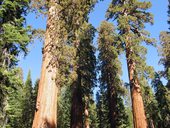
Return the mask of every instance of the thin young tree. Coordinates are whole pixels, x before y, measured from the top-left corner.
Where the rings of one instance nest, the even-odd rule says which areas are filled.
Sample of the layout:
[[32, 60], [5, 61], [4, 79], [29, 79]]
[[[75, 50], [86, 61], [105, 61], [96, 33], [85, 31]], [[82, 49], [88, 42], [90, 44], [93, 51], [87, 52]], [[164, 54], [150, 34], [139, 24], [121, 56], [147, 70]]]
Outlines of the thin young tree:
[[147, 122], [144, 107], [144, 102], [143, 104], [141, 85], [139, 79], [142, 76], [147, 76], [150, 71], [150, 67], [146, 66], [145, 56], [146, 52], [147, 51], [145, 47], [140, 44], [144, 42], [147, 44], [153, 44], [154, 40], [150, 38], [149, 37], [149, 33], [144, 29], [145, 27], [145, 23], [149, 23], [153, 24], [153, 15], [149, 12], [146, 11], [151, 7], [151, 3], [147, 1], [131, 0], [113, 0], [110, 5], [107, 11], [106, 15], [108, 19], [112, 19], [117, 21], [117, 29], [119, 33], [120, 37], [119, 35], [120, 46], [122, 46], [124, 51], [126, 55], [129, 78], [131, 91], [133, 116], [134, 127], [137, 128], [146, 128], [147, 126]]
[[32, 101], [33, 94], [33, 90], [31, 76], [31, 71], [29, 70], [27, 78], [24, 86], [23, 93], [23, 103], [21, 104], [23, 104], [22, 108], [23, 106], [22, 115], [22, 126], [23, 128], [26, 127], [31, 127], [32, 125], [34, 113], [34, 111], [32, 111], [33, 99]]

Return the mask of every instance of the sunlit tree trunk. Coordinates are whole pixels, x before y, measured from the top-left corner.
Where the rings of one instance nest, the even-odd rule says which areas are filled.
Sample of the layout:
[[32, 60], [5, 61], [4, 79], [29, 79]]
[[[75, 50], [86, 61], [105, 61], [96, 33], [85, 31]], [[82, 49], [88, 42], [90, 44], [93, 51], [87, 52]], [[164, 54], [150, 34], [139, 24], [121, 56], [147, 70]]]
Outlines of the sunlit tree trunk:
[[57, 71], [57, 60], [54, 65], [53, 60], [53, 55], [52, 51], [54, 47], [54, 40], [57, 41], [55, 33], [56, 29], [55, 23], [57, 18], [57, 9], [54, 2], [55, 2], [55, 0], [51, 0], [50, 3], [50, 8], [49, 6], [47, 25], [45, 39], [43, 51], [43, 59], [41, 73], [40, 81], [39, 86], [37, 99], [36, 106], [36, 110], [33, 123], [32, 128], [56, 128], [57, 126], [57, 94], [59, 85], [58, 85], [56, 81]]
[[88, 100], [90, 99], [88, 98], [85, 104], [85, 109], [84, 113], [85, 117], [85, 128], [90, 128], [89, 115], [89, 109], [88, 111], [89, 107], [88, 109], [89, 105], [88, 101], [89, 102]]
[[150, 119], [150, 122], [151, 128], [155, 128], [154, 123], [152, 119]]
[[131, 48], [130, 50], [130, 46], [127, 42], [126, 47], [126, 54], [127, 62], [129, 77], [130, 84], [131, 90], [132, 104], [133, 116], [134, 128], [147, 128], [147, 122], [145, 114], [144, 105], [141, 92], [141, 88], [139, 84], [139, 82], [137, 78], [137, 76], [135, 76], [135, 65], [136, 67], [135, 61], [131, 58], [132, 52]]

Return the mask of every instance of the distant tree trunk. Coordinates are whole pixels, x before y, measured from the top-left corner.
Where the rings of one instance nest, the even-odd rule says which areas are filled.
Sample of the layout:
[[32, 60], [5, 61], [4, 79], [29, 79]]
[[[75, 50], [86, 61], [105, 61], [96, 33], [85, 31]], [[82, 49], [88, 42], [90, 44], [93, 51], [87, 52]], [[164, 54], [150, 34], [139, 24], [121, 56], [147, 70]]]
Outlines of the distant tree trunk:
[[83, 111], [82, 97], [82, 93], [81, 90], [79, 86], [79, 82], [75, 82], [73, 89], [72, 99], [71, 114], [71, 128], [82, 128], [83, 126], [83, 119], [82, 121], [83, 117], [83, 113], [82, 115]]
[[[89, 124], [89, 110], [88, 110], [88, 101], [87, 101], [87, 103], [85, 103], [85, 111], [84, 111], [84, 115], [85, 115], [85, 128], [90, 128], [90, 124]], [[87, 99], [88, 100], [88, 99]]]
[[[33, 125], [32, 128], [56, 128], [57, 126], [57, 122], [56, 124], [57, 118], [57, 102], [58, 86], [59, 86], [56, 81], [57, 69], [57, 64], [53, 64], [52, 62], [53, 58], [54, 57], [52, 52], [56, 38], [55, 32], [56, 27], [55, 24], [57, 17], [57, 10], [55, 4], [55, 0], [50, 0], [51, 4], [50, 2], [51, 6], [49, 8], [48, 16], [46, 33], [44, 46], [43, 53], [43, 59], [41, 73], [40, 81], [38, 91], [38, 93], [36, 105], [36, 111], [34, 117]], [[57, 62], [58, 61], [54, 62], [57, 63]]]
[[153, 119], [150, 119], [150, 122], [151, 128], [155, 128], [154, 124]]
[[129, 45], [127, 42], [126, 49], [126, 54], [127, 62], [129, 77], [130, 85], [131, 89], [132, 105], [133, 116], [134, 128], [147, 128], [147, 122], [145, 114], [144, 105], [141, 92], [141, 88], [139, 84], [139, 82], [137, 78], [137, 76], [135, 76], [135, 70], [136, 66], [135, 61], [131, 58], [132, 50], [131, 50]]
[[5, 116], [2, 128], [6, 128], [7, 122], [8, 124], [8, 118], [5, 112]]

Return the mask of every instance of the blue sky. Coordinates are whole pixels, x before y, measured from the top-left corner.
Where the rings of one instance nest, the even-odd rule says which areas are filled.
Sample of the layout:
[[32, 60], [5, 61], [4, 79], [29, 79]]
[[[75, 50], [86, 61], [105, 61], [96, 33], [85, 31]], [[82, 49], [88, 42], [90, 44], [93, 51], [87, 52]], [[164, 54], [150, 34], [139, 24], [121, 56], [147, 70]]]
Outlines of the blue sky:
[[[30, 44], [29, 49], [29, 53], [25, 58], [21, 57], [20, 58], [19, 67], [22, 67], [24, 75], [24, 79], [26, 79], [27, 74], [30, 69], [31, 71], [32, 79], [34, 84], [36, 79], [40, 77], [41, 68], [42, 60], [42, 55], [41, 51], [42, 51], [43, 42], [39, 42], [37, 39], [34, 43]], [[158, 44], [159, 42], [159, 32], [168, 30], [167, 20], [168, 20], [167, 14], [168, 4], [168, 0], [149, 0], [151, 1], [153, 6], [152, 7], [149, 11], [153, 13], [154, 15], [154, 25], [152, 25], [152, 26], [148, 24], [146, 25], [146, 29], [151, 33], [151, 37], [157, 38], [156, 39]], [[105, 13], [111, 0], [105, 0], [105, 1], [97, 3], [94, 9], [90, 15], [90, 19], [89, 20], [96, 28], [100, 26], [101, 21], [105, 20]], [[150, 65], [154, 67], [156, 71], [161, 70], [163, 67], [161, 65], [157, 65], [160, 58], [158, 56], [157, 49], [151, 46], [147, 46], [148, 49], [147, 60], [148, 65]], [[46, 18], [44, 17], [40, 17], [36, 18], [35, 14], [32, 13], [27, 16], [27, 25], [31, 25], [34, 28], [40, 28], [45, 29], [46, 27]], [[122, 62], [122, 68], [123, 72], [122, 79], [126, 82], [128, 81], [128, 77], [126, 63], [125, 62], [124, 56], [121, 56], [120, 58]], [[97, 36], [94, 40], [95, 45], [96, 43]]]

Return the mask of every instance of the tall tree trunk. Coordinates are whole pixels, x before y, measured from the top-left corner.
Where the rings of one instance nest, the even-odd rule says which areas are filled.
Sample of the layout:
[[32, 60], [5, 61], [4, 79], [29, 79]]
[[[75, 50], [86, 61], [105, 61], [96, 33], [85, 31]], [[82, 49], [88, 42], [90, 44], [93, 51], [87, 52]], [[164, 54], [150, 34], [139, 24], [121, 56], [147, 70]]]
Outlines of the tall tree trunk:
[[83, 123], [82, 120], [83, 116], [82, 111], [83, 113], [82, 97], [82, 93], [80, 88], [78, 84], [77, 83], [76, 81], [74, 86], [72, 98], [71, 114], [71, 128], [81, 128], [83, 127]]
[[57, 66], [53, 64], [52, 63], [53, 58], [54, 56], [51, 52], [55, 42], [54, 41], [56, 37], [54, 36], [56, 36], [54, 32], [56, 31], [55, 28], [56, 28], [55, 24], [57, 15], [57, 10], [54, 2], [56, 1], [54, 0], [50, 0], [51, 4], [51, 5], [49, 8], [47, 24], [44, 47], [43, 52], [43, 60], [42, 64], [41, 75], [39, 85], [37, 100], [36, 105], [36, 112], [35, 112], [33, 124], [32, 128], [56, 128], [57, 126], [57, 98], [58, 86], [56, 80], [57, 70]]
[[136, 77], [134, 73], [135, 71], [135, 61], [129, 56], [132, 54], [132, 50], [131, 50], [129, 45], [127, 43], [126, 50], [126, 54], [127, 62], [129, 77], [130, 85], [131, 89], [132, 105], [133, 116], [134, 128], [147, 128], [147, 120], [145, 114], [144, 105], [141, 92], [141, 88], [139, 84], [139, 82], [137, 78], [137, 75]]
[[110, 87], [108, 89], [109, 103], [109, 120], [111, 127], [112, 128], [116, 128], [116, 111], [115, 113], [116, 107], [116, 98], [115, 97], [117, 96], [115, 96], [113, 87], [108, 86]]

